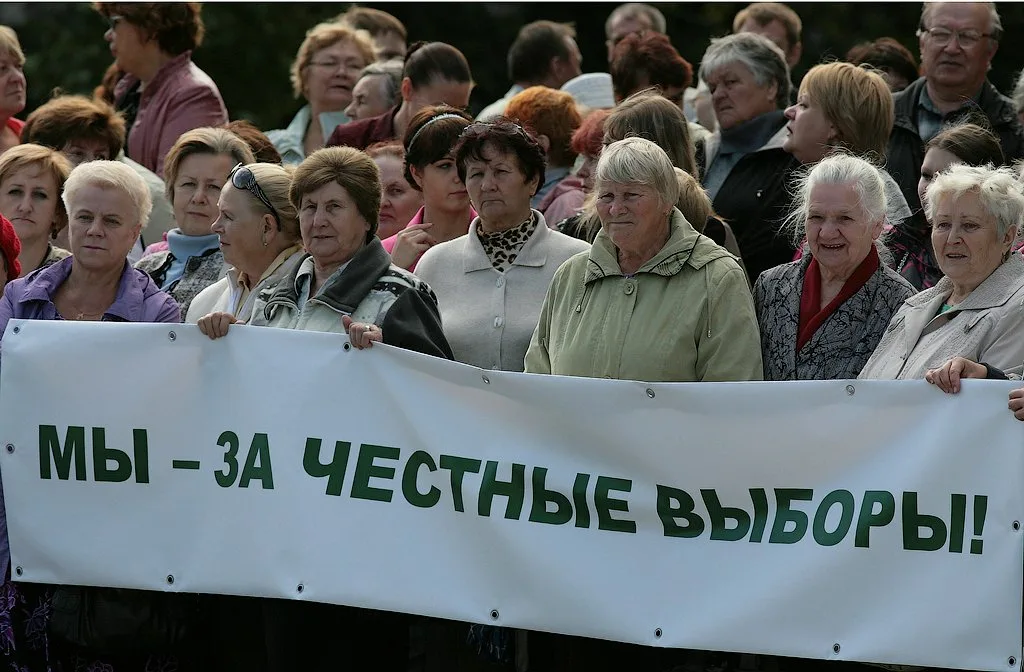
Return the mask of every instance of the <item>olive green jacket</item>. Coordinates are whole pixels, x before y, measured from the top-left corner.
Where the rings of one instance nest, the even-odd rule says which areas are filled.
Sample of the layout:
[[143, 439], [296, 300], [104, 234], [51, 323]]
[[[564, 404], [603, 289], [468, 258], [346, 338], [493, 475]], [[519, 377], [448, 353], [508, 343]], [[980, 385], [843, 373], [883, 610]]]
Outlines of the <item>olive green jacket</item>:
[[670, 237], [663, 249], [629, 278], [619, 268], [616, 247], [602, 229], [589, 252], [575, 254], [558, 269], [551, 283], [525, 360], [526, 372], [658, 382], [761, 380], [763, 375], [759, 331], [746, 276], [733, 255], [693, 229], [678, 210], [673, 210], [670, 222]]

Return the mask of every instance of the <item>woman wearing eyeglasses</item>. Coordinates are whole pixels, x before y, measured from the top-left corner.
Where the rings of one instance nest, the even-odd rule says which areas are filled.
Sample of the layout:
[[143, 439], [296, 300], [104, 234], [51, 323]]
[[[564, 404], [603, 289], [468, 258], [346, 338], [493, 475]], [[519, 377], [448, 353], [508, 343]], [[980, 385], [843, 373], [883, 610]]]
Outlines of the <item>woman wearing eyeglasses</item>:
[[238, 136], [224, 129], [203, 128], [185, 132], [168, 154], [165, 169], [167, 195], [174, 212], [176, 227], [167, 233], [167, 249], [149, 254], [136, 263], [136, 268], [148, 273], [161, 288], [171, 294], [181, 306], [183, 316], [187, 315], [191, 301], [201, 291], [225, 276], [227, 269], [219, 238], [210, 228], [218, 216], [217, 202], [232, 168], [239, 163], [247, 165], [255, 162], [251, 149]]
[[194, 128], [222, 125], [228, 121], [227, 111], [218, 89], [212, 79], [191, 61], [192, 50], [201, 44], [204, 33], [200, 2], [174, 3], [95, 3], [94, 8], [109, 21], [109, 27], [104, 36], [118, 65], [126, 74], [116, 85], [114, 91], [115, 107], [124, 114], [129, 131], [126, 153], [128, 157], [162, 176], [167, 154], [182, 134]]
[[354, 88], [364, 67], [374, 62], [373, 46], [370, 40], [349, 27], [336, 23], [321, 23], [309, 30], [297, 53], [291, 68], [291, 80], [295, 98], [303, 98], [308, 102], [298, 112], [286, 128], [268, 131], [267, 135], [277, 149], [286, 165], [298, 164], [308, 155], [322, 147], [335, 128], [351, 120], [345, 111], [352, 101]]
[[192, 324], [211, 312], [228, 312], [241, 321], [249, 321], [259, 290], [271, 287], [293, 271], [305, 253], [300, 243], [297, 211], [288, 198], [291, 177], [288, 170], [276, 164], [255, 163], [247, 166], [236, 166], [222, 190], [218, 203], [219, 215], [211, 229], [218, 237], [224, 259], [230, 266], [226, 276], [200, 292], [191, 303], [185, 321]]

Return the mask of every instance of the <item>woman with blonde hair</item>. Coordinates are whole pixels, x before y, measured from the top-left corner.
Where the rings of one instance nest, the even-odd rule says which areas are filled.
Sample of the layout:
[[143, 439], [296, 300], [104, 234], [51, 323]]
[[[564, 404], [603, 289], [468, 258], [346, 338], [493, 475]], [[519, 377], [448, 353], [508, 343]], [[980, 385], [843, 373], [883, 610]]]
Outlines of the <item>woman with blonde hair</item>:
[[0, 99], [0, 153], [19, 144], [21, 131], [24, 123], [13, 116], [23, 111], [26, 105], [26, 81], [23, 69], [25, 58], [15, 31], [7, 26], [0, 26], [0, 91], [2, 95]]
[[72, 168], [68, 160], [59, 152], [39, 145], [27, 144], [17, 146], [0, 155], [0, 213], [12, 222], [22, 247], [19, 259], [22, 276], [51, 265], [69, 256], [70, 252], [53, 244], [68, 223], [68, 217], [61, 195]]

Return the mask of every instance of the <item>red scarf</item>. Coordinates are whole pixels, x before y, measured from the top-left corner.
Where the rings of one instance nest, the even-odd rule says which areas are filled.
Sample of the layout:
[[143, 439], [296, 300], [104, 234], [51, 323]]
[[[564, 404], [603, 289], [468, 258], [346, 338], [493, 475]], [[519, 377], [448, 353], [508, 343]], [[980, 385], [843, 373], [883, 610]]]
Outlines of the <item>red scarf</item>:
[[798, 352], [806, 345], [821, 326], [842, 304], [862, 288], [879, 267], [880, 263], [876, 248], [872, 245], [868, 255], [858, 266], [844, 284], [838, 295], [828, 304], [819, 310], [821, 298], [821, 277], [818, 262], [812, 258], [806, 270], [802, 290], [797, 345]]

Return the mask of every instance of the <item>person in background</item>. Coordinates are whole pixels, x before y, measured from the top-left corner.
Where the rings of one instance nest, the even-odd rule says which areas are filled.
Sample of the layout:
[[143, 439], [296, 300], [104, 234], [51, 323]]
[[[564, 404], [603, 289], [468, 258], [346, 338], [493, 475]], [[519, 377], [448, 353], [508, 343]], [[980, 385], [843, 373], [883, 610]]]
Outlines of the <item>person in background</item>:
[[[930, 140], [926, 146], [918, 187], [918, 196], [921, 203], [925, 204], [926, 191], [936, 176], [956, 163], [972, 166], [998, 166], [1004, 163], [1002, 151], [998, 138], [986, 128], [973, 124], [957, 124], [942, 131]], [[887, 243], [895, 258], [895, 268], [919, 290], [927, 289], [934, 286], [944, 276], [932, 247], [931, 226], [926, 218], [927, 206], [922, 212], [894, 229]], [[978, 119], [979, 123], [986, 123], [983, 117]]]
[[923, 6], [918, 33], [923, 75], [894, 97], [896, 119], [887, 149], [887, 169], [898, 182], [912, 210], [920, 209], [917, 190], [926, 144], [945, 126], [968, 120], [980, 113], [987, 117], [989, 126], [1000, 141], [1005, 161], [1010, 164], [1024, 156], [1024, 130], [1011, 100], [1002, 95], [986, 78], [1002, 34], [1002, 24], [994, 2], [963, 3], [927, 2]]
[[4, 216], [0, 214], [0, 263], [0, 298], [3, 294], [3, 288], [12, 280], [21, 276], [21, 269], [19, 258], [21, 251], [21, 245], [12, 223]]
[[749, 32], [762, 35], [768, 38], [782, 50], [787, 64], [791, 71], [798, 64], [802, 55], [802, 22], [797, 13], [785, 4], [772, 2], [760, 2], [751, 4], [736, 14], [733, 21], [733, 33]]
[[560, 89], [571, 94], [580, 108], [581, 113], [584, 117], [595, 110], [612, 109], [615, 105], [612, 82], [610, 74], [605, 72], [583, 73], [565, 83]]
[[890, 89], [894, 93], [901, 91], [920, 77], [919, 67], [910, 51], [896, 40], [890, 37], [882, 37], [870, 42], [864, 42], [853, 47], [847, 52], [845, 60], [856, 65], [866, 64], [880, 71]]
[[22, 247], [19, 259], [22, 277], [36, 270], [48, 267], [68, 257], [70, 252], [53, 244], [69, 222], [61, 194], [73, 167], [61, 153], [40, 145], [26, 144], [17, 146], [0, 155], [0, 213], [12, 222]]
[[468, 107], [472, 78], [469, 65], [464, 56], [458, 49], [442, 42], [422, 42], [412, 45], [404, 62], [401, 90], [402, 103], [381, 115], [347, 123], [337, 128], [327, 142], [327, 146], [350, 146], [360, 150], [376, 143], [404, 137], [414, 116], [425, 107], [444, 104], [459, 109]]
[[399, 233], [382, 241], [383, 248], [390, 253], [395, 266], [413, 271], [421, 255], [433, 245], [465, 235], [477, 213], [473, 210], [469, 196], [455, 163], [453, 150], [462, 132], [471, 122], [471, 117], [463, 111], [445, 106], [423, 108], [413, 119], [404, 137], [405, 157], [404, 175], [407, 181], [423, 194], [424, 205]]
[[352, 5], [347, 11], [338, 17], [337, 21], [347, 25], [354, 30], [363, 30], [369, 33], [372, 39], [375, 57], [377, 61], [382, 62], [394, 59], [404, 60], [407, 52], [407, 30], [403, 23], [392, 15], [384, 11], [377, 9]]
[[298, 112], [286, 128], [268, 131], [267, 135], [280, 154], [285, 164], [298, 164], [309, 154], [322, 147], [337, 127], [350, 121], [344, 110], [352, 103], [353, 90], [360, 72], [374, 60], [372, 44], [365, 36], [346, 25], [337, 23], [322, 23], [311, 28], [300, 46], [291, 67], [291, 81], [295, 98], [304, 98], [307, 102]]
[[507, 55], [508, 78], [514, 83], [503, 97], [484, 108], [476, 118], [481, 121], [488, 121], [506, 114], [506, 106], [513, 97], [528, 88], [542, 86], [558, 89], [572, 79], [582, 74], [582, 56], [575, 40], [576, 32], [572, 25], [543, 20], [527, 24], [521, 28]]
[[93, 90], [93, 98], [103, 101], [111, 105], [115, 105], [115, 98], [114, 91], [118, 82], [126, 75], [125, 71], [120, 67], [116, 60], [108, 66], [104, 73], [99, 84]]
[[571, 94], [542, 86], [535, 86], [524, 90], [511, 98], [506, 108], [507, 117], [532, 130], [545, 152], [546, 158], [545, 179], [540, 185], [531, 201], [531, 206], [537, 209], [548, 194], [560, 184], [570, 173], [577, 157], [571, 146], [572, 135], [581, 124], [582, 119]]
[[376, 164], [380, 173], [381, 191], [381, 202], [377, 235], [383, 241], [397, 234], [409, 224], [424, 205], [423, 193], [409, 183], [405, 175], [405, 150], [402, 144], [396, 140], [385, 143], [378, 143], [367, 148], [365, 152]]
[[300, 240], [297, 210], [288, 198], [292, 173], [278, 164], [255, 163], [235, 167], [221, 191], [218, 203], [218, 216], [212, 226], [212, 232], [218, 236], [224, 261], [231, 266], [226, 276], [201, 291], [191, 302], [185, 321], [196, 324], [201, 317], [214, 312], [232, 313], [239, 321], [249, 321], [259, 292], [265, 288], [272, 287], [292, 272], [305, 255]]
[[23, 69], [25, 58], [15, 31], [7, 26], [0, 25], [0, 154], [21, 142], [20, 138], [23, 125], [15, 116], [23, 111], [26, 105], [27, 85]]
[[[65, 95], [54, 98], [39, 107], [27, 118], [22, 134], [24, 142], [42, 145], [61, 152], [71, 163], [73, 167], [92, 160], [116, 160], [126, 164], [138, 173], [149, 187], [152, 204], [152, 209], [139, 240], [128, 257], [132, 264], [141, 258], [145, 245], [162, 240], [164, 234], [174, 226], [173, 211], [166, 197], [164, 181], [156, 174], [125, 156], [123, 150], [126, 134], [125, 122], [110, 104], [100, 99], [92, 99], [82, 96]], [[68, 231], [65, 227], [58, 236], [54, 244], [65, 249], [69, 248]]]
[[789, 227], [794, 241], [808, 240], [809, 252], [800, 259], [763, 272], [754, 285], [754, 302], [760, 327], [765, 380], [798, 380], [853, 379], [858, 375], [882, 337], [893, 315], [916, 291], [904, 278], [881, 262], [877, 247], [886, 221], [887, 192], [879, 171], [870, 162], [849, 154], [835, 154], [816, 163], [799, 181]]
[[176, 3], [94, 3], [94, 7], [110, 24], [104, 36], [118, 65], [126, 74], [115, 86], [115, 108], [125, 115], [128, 132], [127, 153], [129, 157], [162, 177], [165, 157], [180, 136], [191, 129], [222, 124], [228, 122], [228, 114], [218, 88], [211, 78], [191, 61], [192, 51], [201, 44], [205, 31], [201, 16], [201, 2], [180, 2]]
[[791, 200], [785, 182], [798, 162], [781, 147], [787, 135], [784, 109], [790, 98], [789, 70], [782, 50], [767, 38], [753, 33], [742, 32], [713, 40], [701, 60], [700, 77], [708, 83], [719, 125], [719, 131], [696, 145], [697, 160], [703, 185], [712, 199], [715, 211], [733, 228], [752, 285], [762, 271], [793, 259], [794, 248], [790, 242], [776, 233]]
[[630, 34], [642, 32], [652, 32], [665, 34], [667, 25], [664, 15], [657, 9], [649, 4], [639, 3], [626, 3], [616, 7], [608, 17], [605, 24], [606, 44], [609, 64], [613, 59], [614, 47], [624, 38]]
[[251, 122], [243, 119], [228, 122], [220, 127], [233, 133], [243, 140], [249, 147], [258, 163], [276, 164], [281, 165], [284, 161], [270, 139]]
[[167, 249], [148, 253], [135, 266], [150, 275], [162, 290], [167, 291], [181, 306], [183, 318], [187, 314], [190, 302], [198, 293], [224, 276], [227, 271], [218, 236], [210, 228], [218, 216], [217, 201], [234, 165], [255, 163], [249, 146], [235, 134], [221, 128], [200, 128], [184, 133], [167, 155], [165, 170], [168, 197], [174, 209], [176, 226], [167, 235]]
[[1022, 124], [1024, 124], [1024, 70], [1020, 71], [1015, 79], [1015, 83], [1012, 98], [1018, 117]]
[[575, 218], [583, 209], [586, 196], [593, 191], [593, 179], [597, 161], [603, 146], [604, 124], [611, 111], [607, 109], [597, 109], [587, 115], [573, 134], [570, 147], [578, 156], [574, 173], [568, 176], [549, 192], [538, 208], [544, 214], [549, 227], [564, 233], [563, 226], [567, 226], [569, 218]]
[[403, 66], [402, 60], [394, 60], [372, 63], [364, 68], [352, 91], [352, 101], [344, 111], [351, 120], [358, 120], [378, 116], [401, 103], [401, 85]]

